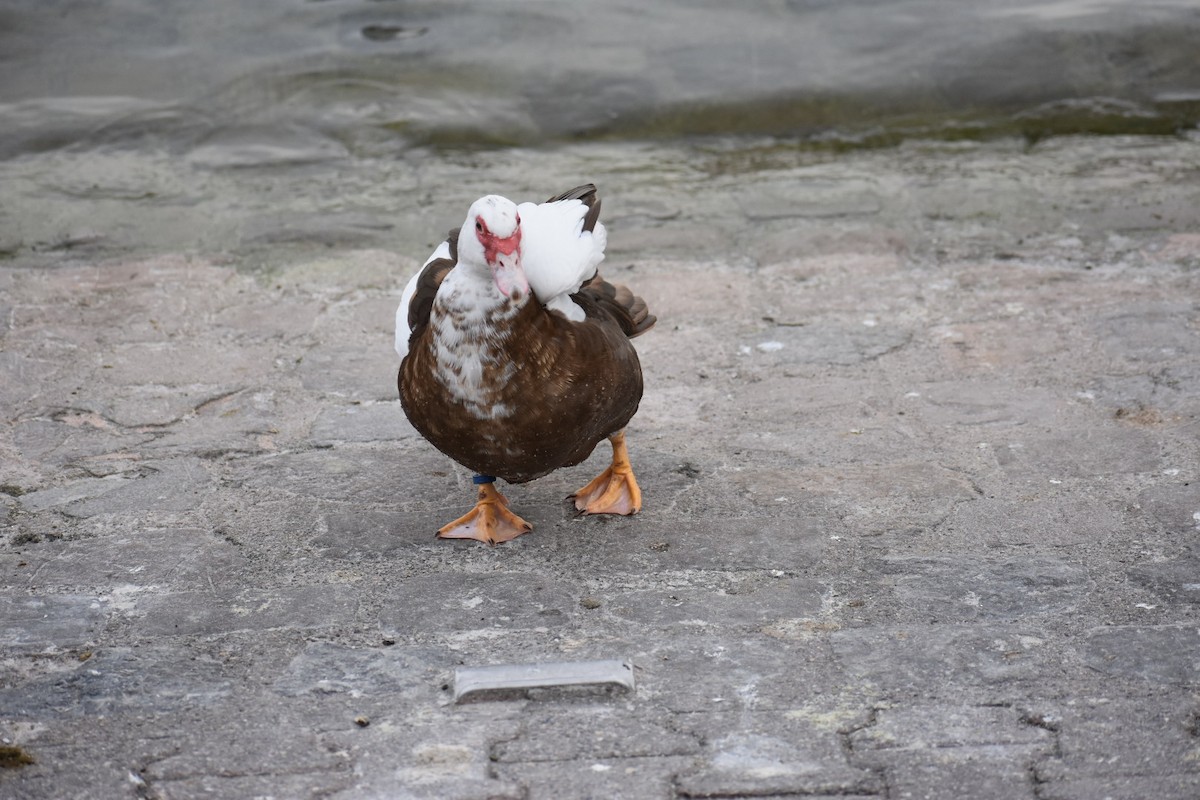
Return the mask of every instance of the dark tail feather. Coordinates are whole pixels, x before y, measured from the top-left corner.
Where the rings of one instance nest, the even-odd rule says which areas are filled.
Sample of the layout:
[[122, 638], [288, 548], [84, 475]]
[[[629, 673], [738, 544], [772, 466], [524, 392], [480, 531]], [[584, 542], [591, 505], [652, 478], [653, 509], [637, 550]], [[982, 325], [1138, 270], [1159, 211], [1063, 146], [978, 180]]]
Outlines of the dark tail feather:
[[643, 299], [637, 296], [626, 286], [610, 284], [597, 274], [582, 286], [576, 296], [577, 300], [581, 297], [614, 319], [628, 338], [634, 338], [650, 330], [656, 322], [656, 317], [650, 314], [647, 305]]

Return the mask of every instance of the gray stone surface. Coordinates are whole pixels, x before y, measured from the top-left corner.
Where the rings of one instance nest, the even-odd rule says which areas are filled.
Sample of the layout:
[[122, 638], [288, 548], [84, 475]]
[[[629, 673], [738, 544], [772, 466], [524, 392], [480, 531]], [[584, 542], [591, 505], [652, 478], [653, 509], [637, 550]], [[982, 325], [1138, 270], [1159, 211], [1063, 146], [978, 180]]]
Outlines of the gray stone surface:
[[[85, 250], [21, 251], [0, 263], [0, 619], [0, 738], [35, 761], [0, 773], [3, 798], [712, 798], [1191, 798], [1200, 793], [1200, 448], [1200, 190], [1200, 149], [1192, 138], [933, 144], [823, 156], [773, 145], [590, 145], [551, 151], [429, 156], [406, 180], [469, 186], [474, 176], [534, 197], [585, 174], [600, 183], [611, 225], [607, 275], [637, 288], [661, 320], [639, 344], [648, 390], [628, 435], [646, 506], [634, 519], [576, 518], [563, 498], [605, 466], [605, 448], [580, 466], [504, 492], [536, 530], [500, 547], [434, 540], [435, 529], [470, 506], [470, 476], [428, 447], [403, 419], [395, 398], [391, 316], [407, 276], [451, 219], [430, 219], [430, 242], [394, 241], [391, 252], [295, 245], [267, 272], [239, 252], [95, 257]], [[636, 666], [635, 692], [545, 692], [453, 705], [455, 666], [626, 657]], [[399, 199], [411, 224], [435, 215], [413, 191]]]

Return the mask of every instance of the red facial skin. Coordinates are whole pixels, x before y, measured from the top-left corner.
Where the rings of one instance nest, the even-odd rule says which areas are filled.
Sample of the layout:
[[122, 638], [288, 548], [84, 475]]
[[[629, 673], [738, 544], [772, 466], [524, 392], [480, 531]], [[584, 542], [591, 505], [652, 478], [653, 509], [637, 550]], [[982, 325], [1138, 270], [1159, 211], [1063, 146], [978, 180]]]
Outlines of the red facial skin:
[[519, 249], [522, 233], [520, 226], [520, 219], [518, 215], [516, 229], [510, 237], [501, 239], [491, 232], [483, 221], [481, 217], [477, 217], [475, 226], [477, 238], [483, 246], [485, 258], [489, 265], [494, 265], [500, 254], [511, 255]]

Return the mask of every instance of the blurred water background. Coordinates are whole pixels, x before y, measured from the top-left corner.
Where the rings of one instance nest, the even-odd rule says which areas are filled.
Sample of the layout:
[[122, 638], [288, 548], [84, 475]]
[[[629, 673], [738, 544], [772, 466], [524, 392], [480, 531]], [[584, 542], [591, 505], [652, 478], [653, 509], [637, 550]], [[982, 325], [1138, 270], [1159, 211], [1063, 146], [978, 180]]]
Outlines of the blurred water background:
[[[0, 253], [28, 255], [57, 249], [262, 248], [294, 243], [360, 246], [393, 245], [397, 236], [428, 236], [424, 229], [479, 193], [489, 178], [529, 175], [532, 148], [575, 172], [617, 162], [669, 182], [673, 169], [695, 157], [695, 145], [723, 150], [783, 143], [789, 151], [823, 153], [891, 146], [907, 140], [977, 141], [1008, 137], [1028, 144], [1064, 134], [1185, 134], [1200, 118], [1200, 3], [1195, 0], [761, 0], [739, 3], [704, 0], [513, 0], [414, 2], [402, 0], [5, 0], [0, 12]], [[674, 214], [676, 209], [647, 207], [641, 214]]]

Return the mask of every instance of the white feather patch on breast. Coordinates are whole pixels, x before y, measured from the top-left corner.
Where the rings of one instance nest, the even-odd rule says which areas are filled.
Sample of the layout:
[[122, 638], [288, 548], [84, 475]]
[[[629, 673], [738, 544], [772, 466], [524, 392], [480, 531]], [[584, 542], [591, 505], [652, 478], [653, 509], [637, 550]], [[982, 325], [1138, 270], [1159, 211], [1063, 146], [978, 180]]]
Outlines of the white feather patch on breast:
[[506, 387], [516, 372], [512, 363], [502, 363], [501, 341], [496, 338], [495, 323], [510, 320], [520, 309], [492, 291], [490, 282], [477, 280], [454, 269], [444, 280], [433, 307], [431, 318], [434, 333], [432, 347], [436, 362], [435, 377], [466, 410], [478, 419], [500, 419], [513, 415], [513, 409], [499, 400], [498, 388]]

